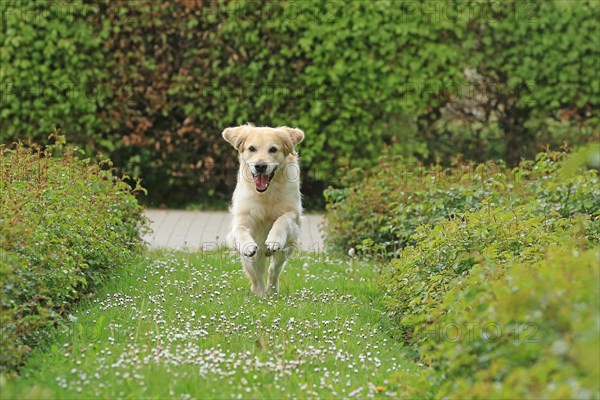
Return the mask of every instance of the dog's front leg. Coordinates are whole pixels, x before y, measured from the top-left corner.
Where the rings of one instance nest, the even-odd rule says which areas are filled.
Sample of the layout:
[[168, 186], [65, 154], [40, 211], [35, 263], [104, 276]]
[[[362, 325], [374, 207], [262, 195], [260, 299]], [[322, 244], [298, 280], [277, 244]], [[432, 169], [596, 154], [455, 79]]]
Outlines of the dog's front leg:
[[288, 212], [280, 216], [274, 223], [268, 235], [265, 243], [266, 245], [266, 252], [268, 256], [275, 252], [283, 249], [289, 241], [296, 241], [300, 232], [300, 217], [299, 213], [291, 211], [293, 212]]
[[250, 228], [252, 224], [248, 215], [235, 215], [230, 239], [231, 245], [239, 251], [241, 256], [244, 271], [251, 282], [252, 290], [257, 296], [262, 297], [266, 295], [266, 289], [264, 280], [265, 268], [265, 258], [264, 253], [258, 253], [258, 246], [253, 237], [254, 232]]
[[242, 257], [251, 257], [255, 255], [258, 249], [258, 246], [252, 236], [252, 232], [250, 228], [251, 225], [249, 219], [251, 218], [247, 215], [236, 215], [235, 214], [231, 234], [232, 247], [238, 249]]

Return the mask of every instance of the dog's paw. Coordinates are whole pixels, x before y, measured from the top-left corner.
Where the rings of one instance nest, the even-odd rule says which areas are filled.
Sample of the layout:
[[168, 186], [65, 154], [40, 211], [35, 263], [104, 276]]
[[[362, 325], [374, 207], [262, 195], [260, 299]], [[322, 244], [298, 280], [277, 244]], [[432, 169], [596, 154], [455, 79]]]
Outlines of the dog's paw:
[[277, 241], [268, 241], [264, 244], [266, 245], [266, 255], [269, 256], [271, 255], [277, 251], [282, 250], [284, 246], [283, 242]]
[[267, 292], [266, 287], [265, 289], [264, 286], [260, 288], [252, 288], [253, 293], [258, 297], [261, 298], [263, 298], [267, 296]]
[[241, 252], [243, 256], [250, 257], [254, 256], [257, 252], [258, 246], [255, 242], [249, 242], [245, 244], [241, 247]]

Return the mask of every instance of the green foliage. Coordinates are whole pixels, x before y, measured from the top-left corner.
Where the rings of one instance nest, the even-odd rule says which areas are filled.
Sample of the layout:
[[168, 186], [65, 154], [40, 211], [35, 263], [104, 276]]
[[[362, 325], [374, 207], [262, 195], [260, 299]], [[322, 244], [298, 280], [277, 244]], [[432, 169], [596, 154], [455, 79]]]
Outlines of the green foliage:
[[526, 0], [503, 2], [488, 0], [475, 3], [463, 0], [454, 0], [451, 5], [447, 3], [448, 15], [460, 15], [459, 22], [471, 18], [465, 26], [465, 39], [462, 46], [466, 59], [463, 75], [455, 84], [460, 86], [458, 99], [449, 102], [445, 111], [431, 125], [423, 125], [434, 156], [444, 159], [456, 155], [457, 149], [470, 159], [502, 158], [510, 165], [517, 165], [522, 157], [530, 158], [548, 146], [556, 148], [565, 140], [572, 144], [598, 139], [598, 116], [595, 111], [600, 104], [600, 84], [596, 78], [599, 62], [600, 38], [597, 21], [600, 16], [600, 7], [596, 1], [553, 1], [533, 2]]
[[460, 398], [597, 398], [600, 393], [598, 378], [600, 363], [597, 355], [600, 350], [598, 315], [597, 311], [600, 304], [600, 290], [598, 284], [600, 276], [599, 249], [582, 251], [577, 243], [570, 242], [571, 248], [553, 245], [541, 261], [534, 262], [499, 264], [484, 262], [473, 266], [471, 272], [445, 294], [430, 321], [413, 340], [417, 341], [422, 359], [430, 368], [431, 374], [424, 385], [408, 386], [413, 397]]
[[[91, 22], [97, 19], [96, 9], [81, 2], [34, 2], [26, 0], [2, 2], [0, 9], [2, 16], [2, 33], [0, 41], [1, 66], [0, 81], [1, 88], [0, 105], [0, 137], [4, 144], [23, 138], [34, 138], [39, 142], [46, 142], [45, 132], [53, 132], [58, 126], [70, 132], [69, 141], [95, 149], [95, 142], [100, 142], [100, 134], [103, 122], [98, 113], [104, 104], [105, 94], [99, 85], [100, 80], [110, 72], [105, 69], [102, 44], [105, 37]], [[87, 137], [83, 133], [92, 134]]]
[[59, 125], [67, 132], [86, 132], [68, 138], [90, 153], [107, 152], [117, 167], [142, 177], [154, 203], [183, 204], [195, 198], [211, 198], [218, 201], [228, 197], [235, 180], [236, 154], [219, 136], [224, 127], [251, 121], [259, 125], [292, 125], [301, 127], [308, 135], [300, 150], [306, 177], [303, 187], [310, 200], [329, 183], [336, 184], [343, 175], [341, 166], [366, 168], [387, 145], [395, 155], [413, 156], [426, 161], [446, 160], [460, 152], [470, 159], [502, 158], [512, 165], [541, 146], [590, 140], [594, 133], [599, 89], [595, 75], [598, 68], [598, 5], [580, 1], [576, 7], [559, 2], [466, 2], [461, 0], [428, 4], [388, 1], [364, 2], [293, 1], [285, 2], [192, 1], [154, 1], [118, 2], [103, 0], [95, 3], [14, 1], [3, 4], [2, 83], [0, 138], [5, 142], [25, 136], [45, 140], [39, 133]]
[[354, 246], [360, 253], [375, 255], [382, 261], [391, 260], [390, 267], [381, 281], [388, 293], [388, 307], [408, 324], [426, 321], [449, 285], [458, 277], [468, 274], [471, 267], [482, 261], [500, 263], [542, 259], [549, 245], [573, 236], [573, 218], [579, 215], [588, 216], [582, 220], [586, 233], [581, 239], [590, 245], [600, 242], [598, 235], [600, 208], [600, 192], [596, 170], [579, 171], [564, 175], [564, 153], [541, 153], [535, 161], [523, 161], [518, 168], [510, 169], [491, 163], [476, 165], [459, 165], [452, 168], [407, 166], [385, 156], [373, 174], [365, 177], [348, 175], [358, 182], [345, 189], [330, 189], [325, 193], [328, 200], [327, 238], [330, 249], [343, 253]]
[[597, 398], [600, 394], [598, 378], [600, 374], [600, 325], [598, 319], [598, 307], [600, 303], [600, 290], [598, 284], [600, 278], [599, 249], [581, 251], [575, 243], [572, 248], [552, 248], [543, 260], [505, 265], [487, 262], [474, 266], [470, 274], [448, 292], [427, 329], [427, 339], [421, 344], [421, 354], [446, 378], [440, 385], [437, 395], [442, 398]]
[[471, 269], [483, 265], [500, 265], [525, 262], [535, 263], [542, 260], [550, 246], [566, 243], [573, 237], [578, 237], [586, 245], [599, 245], [598, 237], [594, 235], [600, 223], [598, 212], [600, 206], [596, 207], [596, 215], [583, 219], [574, 227], [574, 222], [558, 216], [539, 214], [529, 205], [515, 207], [488, 207], [466, 214], [463, 219], [443, 221], [433, 226], [427, 225], [419, 228], [414, 236], [416, 243], [404, 249], [399, 258], [393, 260], [379, 281], [386, 291], [386, 303], [388, 308], [406, 328], [406, 335], [419, 334], [439, 312], [440, 301], [454, 285], [463, 285], [462, 280], [469, 276]]
[[[556, 213], [566, 217], [579, 213], [592, 213], [600, 207], [600, 192], [597, 187], [597, 173], [592, 170], [566, 177], [560, 170], [562, 165], [559, 161], [565, 158], [564, 152], [539, 153], [536, 161], [523, 161], [518, 168], [510, 169], [501, 164], [490, 162], [483, 164], [458, 164], [449, 168], [438, 166], [425, 167], [412, 165], [385, 155], [372, 172], [348, 171], [345, 189], [328, 188], [325, 192], [327, 203], [327, 245], [333, 251], [344, 254], [352, 247], [363, 253], [377, 253], [385, 259], [397, 257], [405, 246], [416, 244], [414, 235], [420, 227], [431, 226], [445, 220], [460, 222], [464, 220], [466, 213], [499, 207], [516, 207], [528, 203], [538, 215], [546, 214], [551, 217]], [[372, 249], [372, 244], [378, 245], [377, 249]]]
[[2, 332], [0, 371], [18, 367], [31, 348], [44, 337], [44, 329], [52, 325], [69, 310], [70, 305], [99, 283], [106, 279], [107, 275], [131, 258], [141, 247], [140, 229], [144, 223], [142, 211], [129, 186], [121, 179], [115, 178], [106, 166], [77, 158], [77, 150], [64, 147], [63, 139], [59, 137], [56, 144], [45, 149], [20, 143], [7, 147], [0, 147], [0, 249], [2, 257], [0, 268], [2, 295], [0, 302]]
[[597, 312], [600, 299], [599, 275], [600, 225], [600, 188], [597, 170], [585, 167], [596, 165], [595, 146], [589, 146], [569, 156], [555, 152], [541, 153], [532, 161], [523, 161], [514, 169], [490, 163], [475, 165], [456, 165], [452, 168], [409, 166], [385, 156], [371, 174], [349, 171], [347, 188], [326, 190], [329, 213], [327, 221], [329, 245], [340, 252], [352, 247], [386, 264], [377, 283], [383, 288], [385, 309], [397, 321], [403, 340], [417, 350], [422, 362], [432, 368], [427, 384], [406, 389], [414, 397], [465, 398], [596, 398], [600, 393], [597, 379], [600, 368], [597, 354], [600, 344]]
[[447, 218], [459, 217], [467, 211], [471, 211], [481, 208], [484, 200], [496, 203], [510, 200], [501, 195], [512, 189], [514, 179], [504, 174], [503, 166], [489, 163], [476, 166], [467, 164], [452, 168], [415, 166], [405, 163], [401, 160], [383, 156], [372, 174], [356, 175], [356, 171], [350, 173], [346, 188], [340, 189], [330, 188], [324, 192], [327, 203], [327, 244], [330, 249], [344, 253], [350, 248], [356, 248], [364, 253], [373, 251], [368, 244], [372, 241], [380, 245], [380, 253], [386, 258], [397, 256], [403, 247], [414, 242], [413, 236], [418, 227], [428, 224], [433, 224]]
[[[125, 142], [140, 149], [129, 161], [129, 167], [144, 176], [146, 186], [161, 198], [181, 193], [188, 202], [190, 187], [210, 196], [228, 193], [235, 180], [236, 153], [219, 137], [223, 128], [251, 121], [258, 125], [297, 125], [308, 133], [300, 149], [306, 177], [304, 191], [320, 193], [322, 181], [336, 181], [339, 177], [338, 167], [347, 162], [366, 167], [386, 144], [404, 143], [394, 149], [405, 154], [424, 151], [422, 146], [394, 120], [408, 109], [416, 115], [425, 112], [427, 99], [403, 96], [401, 84], [412, 79], [442, 79], [440, 65], [457, 54], [449, 45], [444, 52], [448, 56], [440, 58], [438, 50], [453, 36], [449, 26], [424, 25], [415, 20], [400, 28], [396, 25], [404, 13], [400, 8], [390, 7], [390, 2], [351, 2], [344, 4], [315, 2], [271, 3], [249, 2], [221, 2], [204, 5], [199, 9], [150, 2], [147, 6], [128, 11], [130, 18], [124, 19], [114, 15], [112, 2], [103, 14], [110, 15], [109, 61], [118, 81], [108, 84], [133, 89], [126, 101], [111, 101], [114, 129], [123, 133]], [[410, 58], [398, 58], [398, 51], [409, 51], [420, 57], [419, 66]], [[154, 82], [148, 94], [147, 82]]]

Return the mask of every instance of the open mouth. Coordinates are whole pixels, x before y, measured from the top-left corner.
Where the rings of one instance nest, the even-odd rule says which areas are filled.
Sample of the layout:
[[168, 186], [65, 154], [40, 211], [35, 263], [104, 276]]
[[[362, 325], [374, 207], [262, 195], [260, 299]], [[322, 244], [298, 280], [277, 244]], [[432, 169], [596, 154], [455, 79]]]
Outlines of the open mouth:
[[275, 168], [270, 174], [252, 174], [253, 179], [256, 187], [256, 190], [261, 193], [266, 191], [271, 180], [274, 176], [275, 172]]

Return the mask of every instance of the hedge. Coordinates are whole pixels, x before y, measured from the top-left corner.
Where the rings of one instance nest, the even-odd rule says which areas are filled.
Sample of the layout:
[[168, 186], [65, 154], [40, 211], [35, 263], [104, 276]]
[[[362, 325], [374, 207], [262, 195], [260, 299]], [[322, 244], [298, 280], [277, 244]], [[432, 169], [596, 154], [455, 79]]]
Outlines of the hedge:
[[100, 165], [87, 159], [79, 159], [76, 149], [63, 147], [63, 140], [59, 137], [57, 143], [44, 149], [36, 145], [27, 145], [22, 142], [0, 147], [0, 248], [2, 259], [0, 265], [0, 282], [2, 289], [0, 300], [1, 331], [0, 372], [5, 372], [19, 367], [33, 346], [37, 345], [46, 337], [47, 329], [60, 321], [60, 317], [66, 315], [72, 304], [110, 276], [112, 272], [126, 265], [142, 248], [141, 233], [144, 229], [145, 219], [130, 186], [114, 176], [106, 163]]
[[[430, 316], [429, 322], [415, 338], [421, 339], [414, 347], [418, 348], [421, 360], [430, 372], [420, 385], [405, 385], [401, 393], [409, 397], [458, 399], [467, 398], [496, 398], [503, 399], [526, 398], [582, 398], [591, 399], [600, 397], [600, 362], [597, 356], [600, 346], [600, 332], [597, 313], [600, 297], [598, 282], [600, 278], [600, 248], [586, 250], [568, 239], [563, 244], [550, 244], [547, 254], [537, 261], [496, 264], [482, 260], [472, 267], [470, 273], [460, 278], [443, 297], [441, 303]], [[405, 382], [404, 373], [400, 370], [390, 376], [391, 381]]]
[[[451, 167], [436, 165], [428, 167], [407, 162], [384, 155], [371, 171], [346, 170], [345, 188], [328, 188], [325, 192], [328, 213], [326, 214], [327, 246], [329, 250], [343, 254], [352, 249], [387, 260], [399, 256], [405, 247], [416, 243], [415, 234], [419, 228], [448, 220], [464, 220], [465, 214], [491, 208], [506, 207], [513, 209], [526, 204], [535, 208], [539, 214], [558, 215], [566, 218], [578, 213], [588, 213], [600, 207], [600, 192], [595, 185], [597, 178], [594, 169], [566, 180], [560, 171], [566, 163], [567, 153], [561, 152], [539, 153], [535, 161], [523, 160], [517, 168], [508, 168], [501, 162], [457, 164]], [[576, 157], [587, 163], [587, 155], [597, 154], [597, 146], [588, 146], [578, 152]]]
[[557, 149], [563, 140], [573, 144], [598, 139], [598, 115], [596, 110], [600, 97], [600, 84], [594, 75], [600, 66], [598, 54], [600, 43], [599, 26], [594, 22], [600, 15], [600, 6], [597, 2], [552, 0], [540, 2], [521, 0], [505, 2], [490, 1], [476, 2], [459, 0], [453, 2], [457, 11], [452, 12], [453, 7], [448, 6], [446, 12], [448, 20], [467, 21], [462, 46], [466, 60], [462, 78], [457, 82], [459, 97], [450, 101], [441, 113], [427, 118], [432, 124], [421, 125], [433, 154], [443, 160], [454, 157], [458, 151], [473, 160], [503, 159], [511, 166], [516, 166], [522, 158], [531, 159], [548, 145]]
[[[331, 248], [341, 250], [356, 248], [361, 256], [375, 255], [382, 264], [382, 273], [377, 283], [383, 291], [386, 313], [397, 322], [399, 339], [404, 340], [430, 372], [428, 379], [417, 386], [405, 385], [402, 394], [408, 397], [463, 398], [597, 398], [600, 394], [600, 360], [595, 356], [600, 346], [598, 318], [600, 263], [600, 188], [597, 169], [600, 164], [595, 144], [571, 155], [553, 152], [539, 154], [534, 161], [523, 161], [518, 168], [511, 169], [498, 164], [460, 165], [450, 168], [407, 166], [386, 158], [369, 174], [348, 172], [348, 189], [328, 190], [329, 210], [327, 225]], [[404, 380], [402, 371], [398, 371], [389, 378], [402, 384]]]
[[573, 144], [594, 139], [599, 99], [596, 75], [600, 45], [597, 20], [600, 10], [596, 2], [460, 1], [426, 3], [386, 1], [369, 2], [303, 1], [274, 2], [202, 1], [155, 1], [115, 2], [104, 0], [95, 3], [10, 1], [3, 3], [2, 82], [0, 137], [4, 143], [23, 136], [46, 140], [40, 133], [57, 126], [92, 156], [101, 150], [133, 176], [143, 176], [152, 203], [177, 205], [201, 199], [224, 203], [235, 181], [235, 153], [219, 138], [222, 128], [251, 121], [259, 125], [295, 125], [308, 134], [301, 151], [306, 178], [302, 190], [315, 200], [329, 183], [338, 184], [343, 165], [367, 168], [386, 146], [392, 154], [415, 157], [428, 163], [440, 159], [446, 164], [459, 153], [468, 159], [502, 158], [512, 165], [546, 145], [559, 146], [565, 138]]

